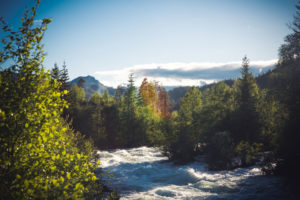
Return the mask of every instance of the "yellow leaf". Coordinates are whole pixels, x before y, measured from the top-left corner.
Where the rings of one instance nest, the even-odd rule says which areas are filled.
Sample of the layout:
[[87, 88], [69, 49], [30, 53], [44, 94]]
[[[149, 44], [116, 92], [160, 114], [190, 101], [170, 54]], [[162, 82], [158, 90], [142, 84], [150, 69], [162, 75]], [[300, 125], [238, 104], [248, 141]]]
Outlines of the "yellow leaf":
[[92, 181], [96, 181], [97, 179], [96, 175], [95, 177], [94, 175], [92, 178]]
[[56, 170], [56, 166], [52, 166], [54, 167], [50, 167], [51, 171], [55, 171]]
[[29, 183], [28, 180], [25, 180], [24, 182], [24, 186], [27, 187], [28, 187]]
[[71, 177], [70, 173], [67, 173], [67, 178], [70, 179]]
[[79, 190], [83, 188], [81, 187], [83, 187], [81, 183], [77, 183], [75, 186], [75, 190]]

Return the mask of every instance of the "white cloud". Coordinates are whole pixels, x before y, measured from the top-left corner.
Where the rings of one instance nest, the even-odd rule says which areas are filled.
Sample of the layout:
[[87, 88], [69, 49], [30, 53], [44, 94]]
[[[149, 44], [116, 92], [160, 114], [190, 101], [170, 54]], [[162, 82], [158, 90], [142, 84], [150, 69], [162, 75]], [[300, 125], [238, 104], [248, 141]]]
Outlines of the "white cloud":
[[[94, 73], [94, 75], [99, 81], [105, 85], [116, 87], [121, 84], [126, 84], [130, 73], [134, 73], [136, 79], [136, 85], [140, 85], [144, 77], [146, 77], [150, 80], [154, 80], [159, 82], [164, 86], [182, 86], [195, 85], [197, 86], [214, 82], [225, 79], [236, 78], [240, 76], [241, 61], [237, 62], [217, 63], [196, 63], [198, 62], [186, 63], [179, 62], [175, 63], [156, 63], [148, 64], [136, 65], [126, 68], [119, 70], [99, 71]], [[267, 61], [250, 61], [250, 69], [255, 76], [270, 69], [274, 67], [278, 60], [271, 60]]]

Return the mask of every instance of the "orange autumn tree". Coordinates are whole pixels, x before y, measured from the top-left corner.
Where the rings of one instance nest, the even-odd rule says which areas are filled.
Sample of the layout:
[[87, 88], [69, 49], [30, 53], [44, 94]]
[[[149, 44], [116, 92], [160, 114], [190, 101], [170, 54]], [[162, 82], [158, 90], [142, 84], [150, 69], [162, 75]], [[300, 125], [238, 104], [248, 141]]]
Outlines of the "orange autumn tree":
[[166, 118], [170, 117], [169, 109], [168, 96], [166, 90], [162, 87], [156, 82], [148, 82], [147, 78], [144, 78], [144, 79], [139, 89], [139, 92], [142, 99], [144, 103], [150, 110], [154, 115], [156, 115], [161, 118]]
[[165, 89], [165, 88], [159, 86], [158, 88], [157, 86], [158, 94], [158, 106], [160, 113], [160, 117], [162, 117], [164, 119], [168, 119], [172, 116], [171, 115], [169, 111], [169, 103], [168, 94], [166, 90]]
[[154, 84], [152, 82], [148, 82], [147, 78], [144, 78], [144, 79], [139, 89], [139, 92], [142, 99], [144, 103], [153, 113], [157, 113], [158, 96], [156, 91], [155, 88]]

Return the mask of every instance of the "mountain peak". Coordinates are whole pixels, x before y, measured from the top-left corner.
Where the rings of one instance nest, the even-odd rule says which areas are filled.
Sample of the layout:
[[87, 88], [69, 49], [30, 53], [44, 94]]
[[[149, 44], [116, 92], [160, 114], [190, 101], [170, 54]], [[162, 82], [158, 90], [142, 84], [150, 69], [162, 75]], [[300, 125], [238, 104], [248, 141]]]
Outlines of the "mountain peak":
[[85, 92], [87, 98], [90, 98], [93, 93], [96, 92], [100, 93], [102, 95], [107, 88], [109, 94], [112, 95], [114, 95], [115, 89], [111, 87], [106, 86], [104, 85], [100, 82], [94, 77], [90, 75], [86, 75], [88, 76], [80, 76], [76, 78], [69, 82], [72, 84], [70, 85], [77, 84], [80, 79], [82, 79], [85, 81], [83, 85], [83, 88]]

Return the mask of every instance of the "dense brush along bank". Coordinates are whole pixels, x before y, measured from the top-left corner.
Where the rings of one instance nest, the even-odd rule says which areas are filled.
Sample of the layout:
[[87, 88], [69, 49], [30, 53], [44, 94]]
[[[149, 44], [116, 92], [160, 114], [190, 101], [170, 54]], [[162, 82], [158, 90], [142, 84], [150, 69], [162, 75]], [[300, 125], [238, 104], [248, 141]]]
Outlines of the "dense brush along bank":
[[117, 189], [122, 199], [259, 199], [263, 200], [268, 199], [274, 199], [278, 200], [287, 199], [293, 199], [281, 178], [272, 176], [265, 176], [258, 167], [241, 168], [229, 171], [208, 171], [205, 163], [200, 159], [192, 163], [184, 165], [176, 165], [172, 162], [168, 162], [166, 157], [163, 156], [157, 148], [141, 147], [140, 148], [124, 149], [120, 149], [108, 151], [99, 151], [101, 162], [101, 167], [105, 170], [109, 170], [114, 176], [110, 178], [109, 182], [110, 186]]

